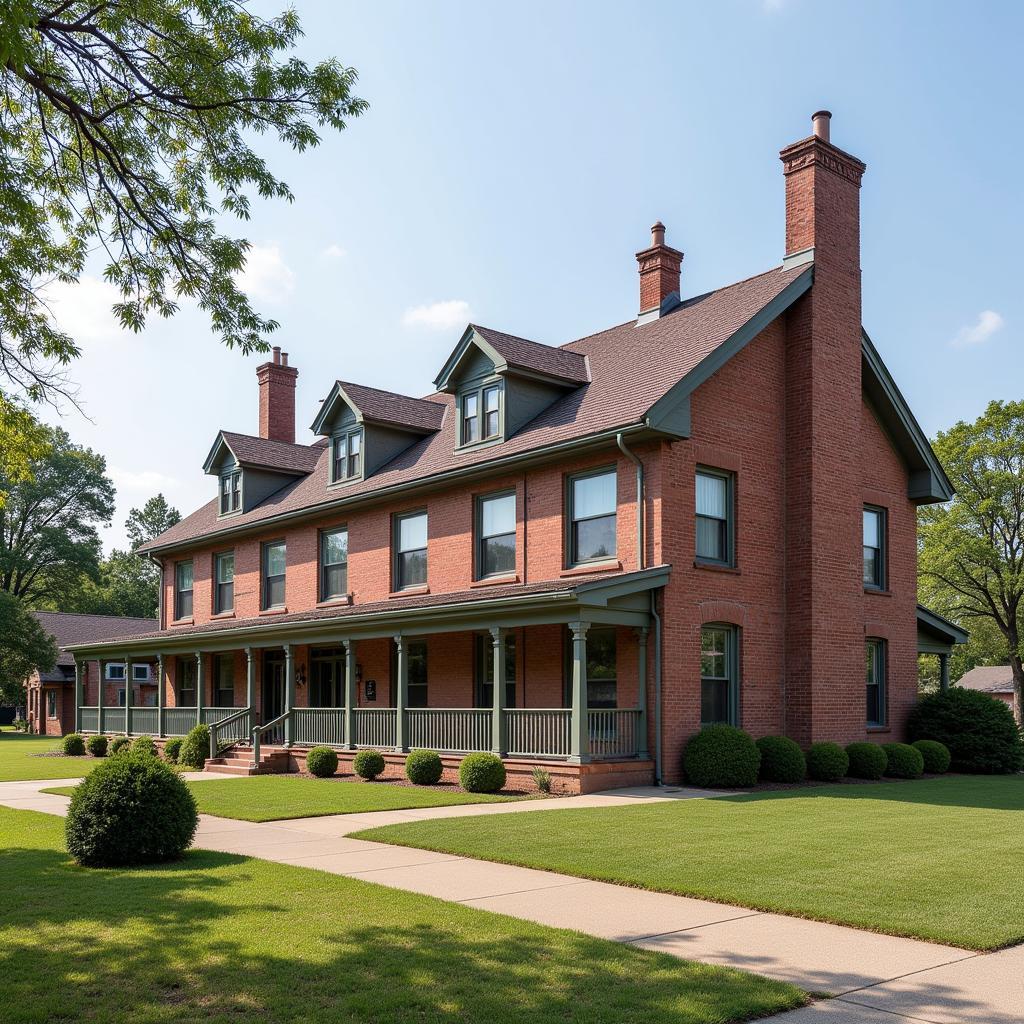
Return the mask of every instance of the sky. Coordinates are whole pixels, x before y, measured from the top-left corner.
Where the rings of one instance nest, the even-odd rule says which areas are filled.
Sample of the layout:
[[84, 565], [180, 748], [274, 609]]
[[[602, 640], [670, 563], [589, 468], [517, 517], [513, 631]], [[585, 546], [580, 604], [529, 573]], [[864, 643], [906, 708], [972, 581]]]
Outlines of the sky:
[[[263, 137], [256, 145], [296, 194], [294, 203], [255, 201], [250, 222], [224, 226], [253, 245], [243, 284], [258, 308], [281, 322], [275, 338], [299, 370], [297, 440], [308, 442], [318, 404], [338, 377], [414, 395], [430, 393], [433, 379], [469, 320], [552, 345], [563, 343], [635, 317], [639, 300], [635, 252], [649, 245], [651, 223], [663, 220], [669, 244], [684, 251], [682, 293], [692, 296], [776, 266], [783, 256], [784, 200], [779, 149], [809, 134], [811, 112], [832, 110], [832, 142], [867, 162], [862, 192], [863, 322], [927, 434], [979, 416], [991, 399], [1024, 399], [1022, 120], [1024, 4], [1002, 3], [728, 0], [708, 2], [368, 2], [294, 0], [306, 33], [299, 52], [309, 62], [332, 56], [359, 70], [358, 93], [371, 104], [366, 114], [302, 155]], [[201, 468], [219, 429], [257, 432], [257, 358], [225, 350], [194, 308], [134, 336], [118, 330], [108, 310], [113, 297], [94, 266], [82, 281], [54, 295], [56, 317], [79, 341], [84, 356], [72, 369], [86, 415], [65, 408], [59, 420], [75, 441], [103, 453], [117, 489], [118, 510], [104, 545], [124, 547], [124, 516], [159, 490], [185, 515], [212, 498], [216, 483]], [[270, 16], [283, 6], [258, 0], [252, 9]]]

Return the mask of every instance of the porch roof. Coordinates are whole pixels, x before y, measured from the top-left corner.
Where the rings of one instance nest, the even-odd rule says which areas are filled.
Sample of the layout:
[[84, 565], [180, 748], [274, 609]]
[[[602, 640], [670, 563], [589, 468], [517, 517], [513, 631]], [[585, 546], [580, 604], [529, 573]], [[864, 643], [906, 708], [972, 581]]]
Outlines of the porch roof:
[[435, 595], [425, 594], [364, 604], [335, 606], [298, 613], [254, 617], [155, 631], [150, 633], [68, 646], [78, 657], [152, 657], [159, 654], [232, 649], [240, 647], [278, 647], [284, 643], [324, 644], [397, 635], [412, 636], [430, 633], [581, 621], [597, 624], [644, 626], [650, 622], [650, 592], [667, 584], [671, 567], [663, 565], [635, 572], [601, 573], [524, 585], [520, 584]]
[[969, 633], [933, 611], [921, 605], [917, 605], [917, 620], [918, 654], [950, 654], [955, 644], [966, 643], [969, 638]]

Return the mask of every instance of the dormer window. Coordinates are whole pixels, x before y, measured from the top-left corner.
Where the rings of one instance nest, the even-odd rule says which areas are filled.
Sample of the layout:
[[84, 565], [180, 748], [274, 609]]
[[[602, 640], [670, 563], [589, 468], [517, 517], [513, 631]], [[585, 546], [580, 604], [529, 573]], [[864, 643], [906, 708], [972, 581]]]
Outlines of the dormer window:
[[356, 430], [336, 435], [333, 440], [332, 483], [357, 478], [361, 475], [362, 467], [362, 430]]
[[465, 393], [462, 398], [462, 422], [461, 445], [469, 445], [498, 438], [501, 432], [501, 384], [489, 384]]
[[241, 507], [241, 473], [238, 469], [221, 475], [220, 488], [220, 514], [224, 515], [239, 511]]

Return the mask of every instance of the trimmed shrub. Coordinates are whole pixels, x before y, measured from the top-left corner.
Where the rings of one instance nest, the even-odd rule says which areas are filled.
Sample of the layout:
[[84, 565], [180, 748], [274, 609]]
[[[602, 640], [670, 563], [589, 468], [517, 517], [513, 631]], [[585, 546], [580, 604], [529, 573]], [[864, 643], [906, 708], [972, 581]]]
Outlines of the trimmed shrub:
[[852, 777], [869, 780], [879, 780], [885, 774], [888, 764], [887, 748], [874, 743], [861, 741], [852, 743], [846, 747], [846, 752], [849, 758], [849, 768], [847, 774]]
[[419, 749], [410, 752], [406, 759], [405, 771], [407, 778], [416, 785], [434, 785], [441, 779], [443, 772], [443, 765], [439, 754], [432, 750]]
[[1024, 746], [1011, 709], [1007, 704], [982, 692], [956, 687], [924, 696], [912, 711], [908, 721], [908, 737], [910, 741], [925, 739], [935, 740], [945, 745], [951, 754], [951, 769], [957, 772], [987, 774], [1013, 773], [1019, 770], [1024, 760]]
[[135, 738], [132, 743], [132, 752], [150, 756], [156, 756], [157, 752], [157, 747], [152, 737], [144, 735]]
[[807, 763], [808, 773], [811, 778], [819, 781], [834, 782], [844, 777], [847, 773], [849, 766], [849, 758], [845, 750], [836, 743], [826, 741], [812, 744], [807, 754]]
[[178, 762], [181, 766], [195, 770], [202, 770], [209, 755], [210, 743], [210, 732], [207, 724], [198, 724], [187, 733], [179, 749]]
[[121, 752], [126, 752], [131, 749], [131, 740], [126, 736], [117, 736], [109, 743], [109, 752], [112, 756]]
[[196, 803], [189, 789], [174, 771], [156, 758], [133, 753], [106, 760], [75, 788], [66, 821], [65, 830], [68, 851], [81, 865], [93, 867], [129, 866], [178, 859], [191, 843], [198, 824]]
[[683, 758], [683, 768], [688, 782], [700, 787], [749, 787], [756, 784], [762, 755], [750, 735], [742, 730], [728, 725], [711, 725], [692, 736], [685, 748]]
[[102, 735], [92, 735], [86, 743], [87, 750], [90, 755], [100, 758], [105, 757], [107, 753], [108, 743], [107, 737]]
[[761, 780], [783, 783], [796, 783], [804, 780], [806, 776], [806, 759], [804, 753], [796, 742], [786, 737], [776, 736], [768, 736], [757, 739], [756, 744], [761, 756], [759, 775]]
[[318, 778], [326, 778], [334, 775], [338, 767], [338, 755], [332, 748], [325, 746], [313, 747], [307, 754], [306, 761], [306, 767], [309, 773]]
[[506, 769], [500, 757], [490, 752], [479, 752], [467, 755], [460, 764], [459, 771], [460, 784], [465, 791], [476, 793], [497, 793], [506, 783]]
[[931, 774], [942, 774], [948, 771], [951, 760], [951, 754], [947, 747], [938, 741], [928, 740], [917, 740], [911, 745], [921, 753], [924, 761], [924, 772]]
[[885, 774], [891, 777], [911, 779], [920, 778], [924, 771], [924, 758], [920, 751], [910, 745], [902, 743], [890, 743], [883, 746], [888, 759], [888, 763]]
[[163, 752], [165, 758], [169, 763], [178, 764], [180, 750], [184, 741], [182, 737], [174, 737], [166, 741]]
[[83, 756], [86, 752], [85, 742], [83, 737], [77, 733], [71, 733], [64, 736], [62, 740], [62, 751], [65, 756]]
[[386, 761], [380, 752], [373, 750], [361, 750], [353, 760], [353, 770], [357, 775], [366, 780], [374, 780], [385, 771]]

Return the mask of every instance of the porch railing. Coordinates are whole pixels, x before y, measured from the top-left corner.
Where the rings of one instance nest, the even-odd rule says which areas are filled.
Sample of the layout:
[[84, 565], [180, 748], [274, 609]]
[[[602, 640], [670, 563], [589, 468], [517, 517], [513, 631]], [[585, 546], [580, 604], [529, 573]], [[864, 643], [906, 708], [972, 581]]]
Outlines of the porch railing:
[[141, 707], [132, 707], [131, 712], [132, 735], [145, 735], [156, 736], [159, 732], [159, 709], [150, 705]]
[[396, 744], [397, 720], [395, 708], [359, 708], [353, 710], [354, 719], [353, 734], [355, 747], [394, 748]]
[[568, 757], [570, 752], [570, 735], [572, 712], [568, 709], [516, 709], [505, 710], [509, 755], [539, 757]]
[[344, 745], [344, 724], [345, 712], [344, 708], [295, 708], [292, 713], [293, 739], [296, 744], [313, 746], [318, 745], [340, 746]]
[[197, 709], [193, 707], [175, 707], [164, 709], [163, 731], [165, 736], [178, 737], [186, 735], [197, 723]]
[[217, 758], [220, 748], [238, 743], [249, 737], [251, 729], [251, 710], [247, 707], [236, 710], [233, 714], [219, 718], [219, 720], [210, 724], [210, 758]]
[[216, 707], [203, 707], [201, 721], [208, 725], [213, 725], [222, 721], [228, 718], [233, 718], [242, 708], [232, 706], [230, 707]]
[[252, 729], [252, 737], [253, 765], [258, 767], [261, 756], [261, 743], [265, 737], [270, 742], [277, 743], [281, 741], [276, 738], [283, 735], [285, 724], [293, 713], [287, 711], [276, 718]]
[[79, 727], [81, 732], [98, 732], [98, 707], [79, 707]]
[[486, 751], [491, 749], [491, 709], [480, 709], [417, 708], [406, 710], [407, 739], [410, 748], [423, 748], [453, 752], [465, 752]]
[[595, 760], [611, 760], [637, 756], [640, 748], [639, 739], [639, 731], [641, 711], [637, 709], [591, 709], [587, 711], [590, 755]]
[[122, 707], [103, 707], [102, 712], [100, 730], [107, 733], [125, 733], [125, 709]]

